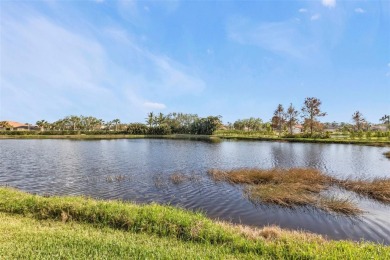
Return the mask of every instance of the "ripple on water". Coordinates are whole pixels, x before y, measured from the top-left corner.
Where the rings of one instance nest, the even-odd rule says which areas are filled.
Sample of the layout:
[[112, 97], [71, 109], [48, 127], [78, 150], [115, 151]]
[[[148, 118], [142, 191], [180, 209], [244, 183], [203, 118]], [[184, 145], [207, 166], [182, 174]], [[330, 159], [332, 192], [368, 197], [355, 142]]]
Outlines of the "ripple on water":
[[[0, 140], [0, 185], [6, 184], [34, 193], [58, 195], [82, 195], [106, 199], [119, 199], [144, 203], [154, 202], [176, 205], [189, 209], [204, 211], [209, 217], [255, 226], [278, 225], [284, 228], [301, 229], [323, 234], [334, 239], [370, 240], [390, 244], [390, 207], [340, 190], [329, 191], [340, 196], [345, 196], [354, 200], [366, 212], [362, 217], [353, 219], [342, 216], [332, 215], [310, 208], [287, 209], [269, 205], [253, 204], [243, 195], [242, 188], [224, 183], [216, 183], [208, 178], [207, 170], [213, 168], [228, 169], [246, 167], [270, 168], [313, 167], [338, 178], [357, 177], [390, 177], [390, 161], [384, 159], [382, 154], [387, 148], [348, 145], [257, 142], [239, 142], [225, 141], [218, 144], [180, 140], [140, 140], [80, 141], [58, 140]], [[181, 173], [187, 176], [198, 176], [174, 185], [169, 177], [173, 173]]]

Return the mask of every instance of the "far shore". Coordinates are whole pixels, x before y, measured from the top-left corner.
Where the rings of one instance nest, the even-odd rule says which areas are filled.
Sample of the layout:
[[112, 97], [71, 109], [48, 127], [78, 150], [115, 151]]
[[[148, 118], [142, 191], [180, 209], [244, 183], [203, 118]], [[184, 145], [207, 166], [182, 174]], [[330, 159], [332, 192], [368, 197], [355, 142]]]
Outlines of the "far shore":
[[175, 139], [209, 141], [232, 140], [259, 141], [282, 142], [316, 143], [333, 144], [347, 144], [362, 145], [382, 147], [390, 147], [390, 140], [364, 139], [342, 139], [330, 138], [326, 139], [314, 138], [296, 138], [274, 137], [245, 136], [239, 135], [230, 136], [216, 135], [198, 135], [184, 134], [162, 135], [133, 135], [117, 134], [93, 135], [79, 134], [81, 135], [0, 135], [0, 140], [3, 139], [59, 139], [82, 140], [94, 140], [127, 139]]

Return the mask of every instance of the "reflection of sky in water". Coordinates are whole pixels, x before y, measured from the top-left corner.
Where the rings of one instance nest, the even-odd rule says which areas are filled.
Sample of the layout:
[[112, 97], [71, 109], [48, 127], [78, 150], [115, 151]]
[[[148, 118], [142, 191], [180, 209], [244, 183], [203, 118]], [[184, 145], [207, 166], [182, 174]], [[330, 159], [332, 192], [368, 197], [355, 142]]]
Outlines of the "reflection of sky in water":
[[[390, 243], [390, 238], [384, 234], [390, 234], [390, 207], [353, 197], [367, 212], [359, 221], [340, 216], [332, 216], [312, 209], [288, 210], [273, 206], [254, 205], [245, 198], [240, 187], [211, 181], [206, 174], [207, 169], [214, 168], [228, 169], [244, 167], [272, 168], [313, 167], [340, 177], [390, 177], [390, 161], [382, 155], [389, 148], [331, 144], [307, 144], [301, 143], [225, 141], [217, 143], [177, 140], [139, 139], [137, 140], [111, 140], [89, 141], [55, 140], [0, 140], [0, 184], [7, 184], [32, 192], [54, 194], [82, 194], [99, 198], [115, 198], [140, 202], [151, 202], [168, 203], [191, 209], [203, 210], [212, 217], [258, 226], [272, 224], [276, 224], [282, 227], [304, 229], [328, 235], [333, 238], [365, 239]], [[173, 185], [169, 180], [169, 174], [178, 172], [197, 177], [198, 181]], [[118, 175], [125, 176], [124, 181], [108, 180]]]

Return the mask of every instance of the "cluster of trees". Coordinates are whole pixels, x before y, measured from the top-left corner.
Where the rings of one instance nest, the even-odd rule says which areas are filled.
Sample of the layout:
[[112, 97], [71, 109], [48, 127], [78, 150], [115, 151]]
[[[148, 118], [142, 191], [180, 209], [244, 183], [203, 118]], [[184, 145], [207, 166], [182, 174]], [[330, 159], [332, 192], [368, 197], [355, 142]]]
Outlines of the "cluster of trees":
[[[136, 123], [124, 124], [118, 119], [114, 119], [106, 122], [93, 116], [79, 116], [71, 115], [51, 123], [44, 120], [37, 121], [36, 124], [41, 131], [96, 132], [104, 132], [112, 131], [130, 134], [153, 134], [157, 135], [172, 134], [200, 134], [209, 135], [222, 126], [221, 116], [210, 116], [202, 118], [195, 114], [177, 113], [171, 113], [167, 114], [150, 112], [145, 119], [145, 123]], [[341, 131], [356, 132], [365, 130], [369, 130], [370, 125], [366, 120], [360, 111], [354, 112], [352, 116], [353, 125], [346, 123], [321, 123], [318, 118], [326, 116], [326, 112], [321, 111], [321, 100], [314, 97], [306, 97], [299, 112], [291, 102], [286, 111], [281, 103], [278, 105], [270, 122], [263, 123], [262, 119], [252, 117], [248, 119], [242, 119], [238, 120], [233, 123], [229, 123], [224, 127], [232, 130], [265, 132], [269, 134], [276, 130], [279, 136], [284, 132], [293, 135], [295, 127], [300, 123], [302, 124], [302, 130], [311, 136], [315, 133], [321, 132], [325, 128], [337, 128]], [[380, 120], [390, 128], [390, 115], [384, 115]], [[7, 128], [11, 127], [7, 121], [1, 121], [0, 127]]]
[[[302, 130], [311, 136], [315, 133], [322, 132], [325, 127], [327, 129], [332, 128], [337, 128], [342, 131], [346, 131], [351, 132], [356, 131], [368, 131], [371, 125], [366, 120], [361, 112], [357, 111], [353, 113], [352, 118], [353, 125], [346, 123], [320, 123], [319, 118], [328, 115], [320, 109], [322, 103], [320, 99], [313, 97], [309, 97], [304, 100], [303, 106], [299, 112], [291, 103], [286, 110], [284, 108], [282, 104], [278, 105], [274, 112], [270, 123], [273, 129], [277, 131], [279, 136], [284, 132], [288, 132], [292, 136], [294, 132], [294, 128], [300, 123], [302, 123]], [[262, 131], [269, 132], [269, 123], [264, 124], [260, 118], [251, 118], [249, 119], [237, 120], [232, 124], [228, 124], [229, 129], [252, 131]], [[380, 120], [390, 128], [390, 115], [384, 115]], [[301, 117], [302, 121], [299, 120]]]
[[156, 115], [152, 112], [147, 115], [146, 122], [150, 129], [154, 128], [157, 129], [167, 129], [164, 131], [168, 133], [181, 134], [202, 134], [207, 135], [211, 134], [221, 126], [222, 126], [221, 116], [210, 116], [203, 118], [195, 114], [175, 113], [170, 113], [166, 115], [159, 113]]
[[238, 120], [233, 123], [235, 124], [228, 124], [228, 128], [233, 128], [239, 130], [259, 131], [263, 129], [263, 127], [264, 127], [262, 119], [258, 118], [255, 118], [251, 117], [252, 118], [246, 119]]
[[[155, 135], [178, 134], [187, 134], [210, 135], [222, 125], [221, 116], [210, 116], [203, 118], [195, 114], [173, 113], [165, 115], [163, 113], [155, 114], [152, 112], [147, 115], [145, 122], [147, 124], [139, 123], [123, 124], [119, 119], [115, 119], [105, 122], [104, 120], [91, 116], [68, 116], [51, 123], [45, 120], [40, 120], [35, 123], [42, 131], [56, 133], [60, 131], [67, 134], [77, 132], [89, 134], [90, 133], [104, 133], [111, 132], [127, 134], [146, 134]], [[11, 128], [11, 127], [7, 121], [0, 122], [0, 127]]]
[[290, 103], [289, 107], [285, 110], [282, 104], [279, 104], [274, 112], [273, 116], [271, 120], [272, 127], [277, 130], [280, 135], [286, 128], [292, 136], [294, 128], [299, 122], [299, 116], [303, 117], [303, 128], [311, 134], [312, 136], [313, 132], [321, 130], [322, 124], [317, 119], [326, 115], [326, 112], [322, 112], [320, 107], [322, 103], [318, 98], [313, 97], [309, 97], [304, 100], [304, 103], [301, 109], [301, 113]]
[[121, 125], [121, 121], [118, 119], [113, 119], [115, 120], [105, 122], [101, 119], [91, 116], [78, 116], [72, 115], [56, 121], [52, 123], [50, 123], [45, 120], [36, 121], [36, 125], [42, 130], [58, 130], [62, 131], [69, 130], [78, 131], [83, 130], [88, 131], [105, 129], [106, 130], [113, 130], [117, 131], [119, 130], [123, 130], [123, 125]]

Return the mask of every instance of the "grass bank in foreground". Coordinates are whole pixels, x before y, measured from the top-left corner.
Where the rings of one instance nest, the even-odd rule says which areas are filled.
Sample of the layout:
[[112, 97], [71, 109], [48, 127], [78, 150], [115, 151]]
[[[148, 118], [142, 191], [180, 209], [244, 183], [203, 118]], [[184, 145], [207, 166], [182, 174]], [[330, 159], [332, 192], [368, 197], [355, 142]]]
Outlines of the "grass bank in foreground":
[[251, 200], [288, 207], [301, 206], [312, 206], [326, 211], [339, 213], [352, 216], [363, 213], [355, 204], [348, 200], [335, 197], [327, 197], [320, 193], [333, 186], [337, 186], [343, 189], [355, 192], [360, 195], [365, 196], [383, 203], [390, 203], [390, 179], [358, 180], [341, 180], [327, 175], [315, 169], [298, 168], [284, 169], [249, 169], [245, 168], [226, 171], [214, 169], [208, 172], [211, 177], [217, 181], [225, 181], [234, 184], [246, 184], [246, 191]]
[[195, 213], [172, 207], [153, 204], [147, 205], [139, 205], [115, 201], [102, 201], [78, 197], [43, 197], [26, 193], [10, 188], [0, 188], [0, 257], [5, 259], [14, 258], [143, 258], [176, 259], [185, 257], [189, 259], [213, 258], [218, 259], [315, 259], [357, 259], [385, 259], [390, 257], [390, 247], [368, 242], [330, 241], [318, 235], [295, 231], [288, 231], [275, 227], [269, 227], [258, 229], [213, 221], [207, 218], [202, 213]]

